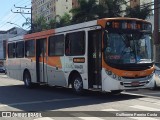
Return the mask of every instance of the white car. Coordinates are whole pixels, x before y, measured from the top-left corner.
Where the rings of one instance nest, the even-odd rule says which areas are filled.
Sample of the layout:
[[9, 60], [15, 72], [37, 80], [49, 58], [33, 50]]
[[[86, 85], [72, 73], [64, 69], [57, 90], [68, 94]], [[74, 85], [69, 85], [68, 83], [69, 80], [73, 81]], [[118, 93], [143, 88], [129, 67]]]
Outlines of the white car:
[[160, 63], [155, 63], [155, 80], [154, 89], [158, 87], [160, 87]]

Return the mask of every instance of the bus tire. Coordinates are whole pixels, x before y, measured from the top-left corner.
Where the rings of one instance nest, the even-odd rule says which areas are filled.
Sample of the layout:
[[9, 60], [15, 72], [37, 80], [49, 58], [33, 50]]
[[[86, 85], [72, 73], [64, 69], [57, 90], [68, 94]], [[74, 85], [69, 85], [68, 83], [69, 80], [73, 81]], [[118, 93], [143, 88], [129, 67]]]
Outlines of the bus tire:
[[155, 90], [157, 89], [157, 85], [155, 80], [153, 88], [150, 89]]
[[33, 83], [32, 83], [30, 74], [27, 70], [24, 74], [23, 78], [24, 84], [26, 88], [32, 88], [33, 87]]
[[72, 87], [73, 91], [77, 94], [82, 94], [83, 92], [83, 83], [82, 78], [78, 75], [77, 75], [73, 76], [72, 80], [73, 79], [72, 83]]
[[123, 90], [115, 90], [111, 91], [112, 96], [113, 95], [117, 95], [120, 94]]

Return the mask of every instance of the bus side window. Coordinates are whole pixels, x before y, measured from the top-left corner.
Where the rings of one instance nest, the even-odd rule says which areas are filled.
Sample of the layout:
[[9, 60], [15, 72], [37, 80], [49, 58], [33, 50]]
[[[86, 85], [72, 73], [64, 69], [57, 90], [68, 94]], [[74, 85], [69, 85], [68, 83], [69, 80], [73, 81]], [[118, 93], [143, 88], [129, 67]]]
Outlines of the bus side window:
[[16, 57], [19, 58], [23, 58], [24, 56], [24, 42], [22, 40], [21, 42], [17, 42], [16, 45]]
[[61, 35], [57, 35], [49, 37], [49, 48], [48, 46], [49, 50], [49, 56], [63, 56], [64, 54], [64, 35], [63, 34]]
[[15, 51], [16, 53], [15, 47], [15, 43], [9, 43], [8, 46], [8, 58], [15, 58], [16, 54]]
[[66, 55], [75, 56], [84, 55], [85, 53], [85, 31], [78, 31], [80, 32], [68, 33], [66, 36], [65, 47], [65, 51]]
[[33, 40], [29, 40], [25, 42], [25, 57], [34, 57], [35, 55], [35, 41]]

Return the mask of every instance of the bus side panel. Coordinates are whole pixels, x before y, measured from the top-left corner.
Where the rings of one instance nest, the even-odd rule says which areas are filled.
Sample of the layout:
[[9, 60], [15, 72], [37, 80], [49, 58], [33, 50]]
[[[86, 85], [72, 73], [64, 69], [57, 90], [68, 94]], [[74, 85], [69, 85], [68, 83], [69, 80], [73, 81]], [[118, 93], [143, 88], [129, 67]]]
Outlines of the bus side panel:
[[[83, 89], [88, 89], [88, 79], [87, 70], [88, 72], [87, 67], [87, 53], [88, 39], [87, 41], [88, 37], [87, 39], [88, 35], [87, 32], [86, 32], [88, 28], [85, 29], [80, 29], [76, 31], [67, 33], [67, 34], [71, 34], [69, 33], [73, 34], [78, 32], [82, 32], [84, 33], [83, 35], [85, 36], [78, 36], [80, 37], [84, 37], [84, 47], [85, 53], [80, 55], [73, 55], [75, 56], [69, 55], [71, 56], [67, 55], [65, 57], [65, 70], [64, 68], [65, 75], [68, 81], [70, 74], [71, 76], [72, 71], [77, 71], [81, 77], [83, 82]], [[80, 44], [77, 42], [75, 46]], [[79, 41], [77, 39], [75, 40]], [[67, 52], [67, 49], [66, 50]]]
[[37, 82], [36, 75], [36, 65], [35, 58], [24, 58], [24, 60], [23, 58], [21, 62], [22, 70], [21, 76], [22, 74], [22, 80], [23, 78], [23, 74], [25, 70], [29, 70], [31, 77], [32, 82], [35, 83]]
[[12, 78], [19, 80], [21, 80], [21, 76], [22, 78], [21, 74], [20, 70], [21, 72], [21, 60], [20, 59], [16, 59], [12, 58], [14, 59], [10, 59], [6, 62], [8, 62], [7, 68], [8, 72], [7, 70], [7, 75]]
[[67, 81], [66, 81], [67, 79], [65, 78], [64, 69], [64, 57], [49, 57], [48, 60], [47, 72], [48, 76], [48, 84], [54, 86], [54, 85], [61, 86], [67, 86]]

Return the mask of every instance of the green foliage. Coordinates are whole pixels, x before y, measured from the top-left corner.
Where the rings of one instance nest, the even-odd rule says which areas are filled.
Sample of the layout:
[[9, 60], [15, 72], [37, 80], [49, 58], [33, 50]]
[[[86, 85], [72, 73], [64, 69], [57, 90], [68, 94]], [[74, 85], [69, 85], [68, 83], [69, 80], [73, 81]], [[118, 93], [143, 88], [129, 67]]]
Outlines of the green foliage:
[[32, 28], [34, 32], [39, 32], [45, 30], [49, 29], [48, 28], [48, 26], [46, 20], [44, 16], [39, 16], [41, 17], [37, 17], [35, 20], [34, 22], [33, 20], [33, 28]]
[[66, 13], [62, 16], [57, 15], [55, 18], [56, 19], [51, 19], [48, 24], [49, 28], [52, 28], [50, 29], [61, 27], [66, 26], [71, 24], [71, 16], [68, 14]]
[[147, 6], [141, 7], [142, 6], [137, 6], [133, 8], [129, 7], [127, 7], [126, 12], [125, 18], [126, 17], [130, 17], [134, 18], [145, 19], [149, 16], [151, 11], [150, 12], [150, 7], [152, 6], [148, 5]]
[[27, 26], [29, 27], [27, 28], [31, 28], [31, 18], [27, 18], [25, 23], [22, 24], [22, 27]]
[[101, 0], [100, 3], [101, 4], [102, 4], [105, 10], [104, 12], [103, 10], [104, 15], [103, 13], [102, 17], [109, 17], [107, 18], [114, 17], [118, 17], [122, 16], [123, 11], [122, 10], [122, 5], [126, 6], [126, 1], [124, 0]]
[[[88, 21], [95, 19], [99, 17], [97, 13], [98, 9], [99, 11], [100, 6], [96, 4], [97, 0], [81, 0], [77, 1], [79, 2], [79, 7], [71, 9], [70, 11], [72, 14], [73, 15], [72, 19], [72, 23], [77, 23], [81, 22]], [[103, 8], [102, 9], [103, 11]]]
[[125, 0], [100, 0], [100, 4], [97, 4], [97, 0], [81, 0], [77, 1], [79, 2], [79, 7], [71, 9], [70, 12], [71, 12], [73, 16], [72, 21], [72, 23], [77, 23], [81, 22], [88, 21], [100, 18], [109, 17], [117, 17], [121, 16], [122, 11], [122, 7], [120, 7], [124, 4], [126, 4]]

